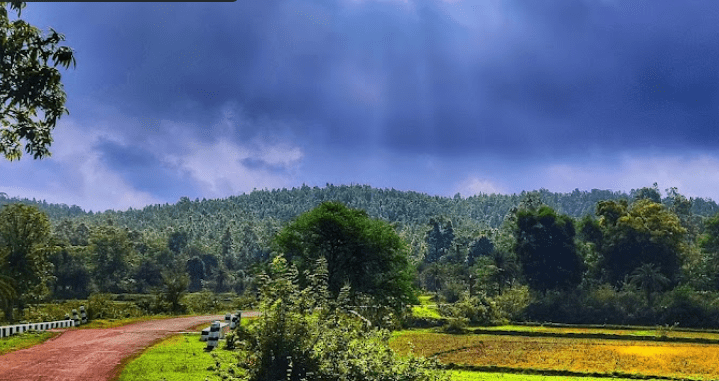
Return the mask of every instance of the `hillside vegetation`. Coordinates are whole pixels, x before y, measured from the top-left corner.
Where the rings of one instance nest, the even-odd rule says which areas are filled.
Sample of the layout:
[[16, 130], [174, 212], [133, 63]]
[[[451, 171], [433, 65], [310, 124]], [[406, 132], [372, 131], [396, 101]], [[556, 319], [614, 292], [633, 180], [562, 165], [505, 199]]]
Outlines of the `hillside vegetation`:
[[[259, 190], [225, 199], [193, 200], [184, 197], [174, 204], [155, 205], [123, 211], [87, 212], [78, 207], [0, 196], [1, 211], [14, 217], [5, 221], [30, 221], [39, 232], [28, 246], [12, 244], [23, 240], [8, 234], [0, 236], [0, 298], [14, 302], [5, 304], [5, 320], [11, 320], [9, 304], [21, 318], [26, 308], [36, 303], [60, 299], [84, 299], [98, 293], [156, 295], [134, 306], [149, 313], [185, 312], [184, 293], [201, 291], [243, 293], [256, 290], [256, 275], [280, 249], [275, 238], [301, 215], [324, 203], [333, 200], [391, 226], [407, 246], [407, 257], [412, 268], [414, 289], [434, 294], [436, 299], [457, 305], [437, 310], [460, 326], [463, 318], [472, 323], [497, 324], [513, 320], [632, 324], [667, 324], [719, 326], [715, 304], [719, 264], [719, 206], [710, 199], [683, 197], [675, 187], [665, 190], [663, 198], [657, 186], [633, 190], [629, 194], [598, 189], [561, 194], [542, 190], [511, 195], [485, 194], [452, 198], [358, 185], [334, 186], [329, 184], [323, 188], [305, 186], [288, 190]], [[18, 267], [16, 258], [25, 256], [40, 267]], [[8, 207], [19, 203], [30, 208]]]

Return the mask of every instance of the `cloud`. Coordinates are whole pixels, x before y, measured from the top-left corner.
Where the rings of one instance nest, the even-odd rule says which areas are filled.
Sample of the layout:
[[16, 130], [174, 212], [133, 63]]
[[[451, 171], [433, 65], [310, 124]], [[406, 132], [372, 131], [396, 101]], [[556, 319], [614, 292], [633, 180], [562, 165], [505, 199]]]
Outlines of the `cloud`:
[[[194, 181], [198, 183], [201, 193], [207, 197], [224, 197], [228, 195], [249, 192], [256, 188], [261, 189], [266, 188], [270, 189], [287, 187], [291, 183], [288, 174], [298, 163], [302, 157], [302, 151], [298, 148], [287, 145], [271, 146], [266, 146], [261, 150], [256, 150], [238, 145], [226, 140], [220, 140], [211, 144], [207, 144], [196, 142], [191, 143], [188, 148], [189, 153], [178, 157], [170, 157], [172, 161], [188, 172]], [[283, 173], [278, 174], [261, 163], [278, 167]]]
[[662, 192], [668, 187], [677, 187], [680, 193], [688, 197], [708, 197], [719, 201], [719, 158], [705, 153], [683, 156], [647, 155], [643, 156], [625, 155], [614, 164], [598, 162], [587, 164], [553, 164], [537, 170], [540, 176], [546, 177], [545, 187], [550, 190], [561, 192], [570, 192], [576, 188], [589, 190], [593, 188], [619, 190], [627, 192], [632, 189], [638, 189], [642, 187], [651, 187], [653, 183], [657, 182]]
[[505, 188], [493, 181], [472, 176], [471, 176], [460, 182], [456, 187], [456, 193], [460, 193], [464, 198], [480, 194], [506, 194], [507, 192]]
[[27, 157], [18, 162], [0, 162], [0, 170], [3, 174], [4, 183], [0, 186], [0, 190], [11, 196], [44, 200], [49, 202], [80, 206], [86, 210], [103, 211], [107, 209], [126, 209], [130, 207], [139, 208], [149, 204], [158, 203], [162, 201], [150, 193], [136, 189], [123, 177], [104, 163], [100, 153], [93, 147], [104, 135], [105, 139], [112, 139], [100, 130], [85, 129], [79, 126], [71, 117], [64, 117], [53, 132], [54, 142], [51, 147], [52, 156], [42, 160], [33, 160]]

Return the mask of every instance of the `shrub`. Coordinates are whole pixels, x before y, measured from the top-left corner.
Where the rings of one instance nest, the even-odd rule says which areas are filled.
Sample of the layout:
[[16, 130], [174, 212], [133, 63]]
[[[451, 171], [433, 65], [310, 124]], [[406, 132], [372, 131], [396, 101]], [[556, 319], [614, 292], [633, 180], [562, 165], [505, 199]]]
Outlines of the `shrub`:
[[221, 308], [221, 302], [217, 295], [207, 290], [203, 290], [199, 292], [190, 294], [184, 296], [184, 303], [191, 312], [198, 313], [209, 313], [218, 312]]
[[412, 357], [400, 360], [388, 346], [389, 332], [383, 329], [372, 328], [370, 322], [359, 314], [352, 312], [349, 303], [349, 287], [343, 288], [336, 300], [331, 299], [327, 286], [326, 264], [321, 258], [315, 274], [305, 273], [309, 286], [301, 290], [298, 286], [298, 272], [280, 256], [273, 260], [269, 274], [261, 277], [261, 316], [250, 324], [238, 327], [236, 331], [240, 341], [234, 343], [239, 347], [237, 366], [247, 371], [241, 375], [224, 372], [217, 366], [219, 376], [224, 379], [267, 380], [397, 380], [439, 380], [444, 376], [426, 368], [436, 364]]
[[509, 289], [505, 290], [502, 294], [495, 296], [493, 299], [498, 310], [502, 318], [512, 321], [517, 321], [523, 318], [524, 311], [531, 302], [529, 287], [525, 285], [520, 286], [514, 285]]
[[[440, 306], [440, 315], [450, 318], [448, 324], [454, 325], [458, 327], [469, 323], [477, 325], [494, 325], [505, 322], [501, 315], [500, 311], [493, 300], [488, 297], [483, 292], [471, 297], [465, 293], [460, 300], [454, 304], [444, 305]], [[466, 319], [465, 322], [457, 322], [456, 319]]]

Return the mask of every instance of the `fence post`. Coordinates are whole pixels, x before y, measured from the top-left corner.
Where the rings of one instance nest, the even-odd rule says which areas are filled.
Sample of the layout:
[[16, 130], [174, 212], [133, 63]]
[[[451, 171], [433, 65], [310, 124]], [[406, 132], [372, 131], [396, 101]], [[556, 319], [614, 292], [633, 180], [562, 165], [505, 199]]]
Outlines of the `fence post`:
[[74, 321], [74, 325], [77, 326], [81, 325], [80, 324], [80, 320], [79, 318], [77, 309], [72, 309], [72, 313], [73, 317], [72, 320]]
[[213, 322], [210, 328], [210, 332], [208, 337], [206, 350], [210, 351], [214, 349], [214, 348], [218, 346], [219, 337], [220, 333], [220, 322], [218, 321], [214, 321], [216, 322]]
[[238, 314], [234, 314], [231, 318], [230, 329], [233, 330], [239, 327], [239, 316]]

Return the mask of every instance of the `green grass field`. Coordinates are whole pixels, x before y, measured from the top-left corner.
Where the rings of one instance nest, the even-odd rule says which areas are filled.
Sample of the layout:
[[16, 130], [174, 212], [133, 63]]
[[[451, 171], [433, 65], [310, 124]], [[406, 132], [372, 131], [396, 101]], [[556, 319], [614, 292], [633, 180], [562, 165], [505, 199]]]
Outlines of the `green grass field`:
[[0, 355], [33, 346], [43, 342], [59, 334], [54, 332], [42, 332], [31, 331], [20, 334], [0, 339]]
[[159, 380], [170, 381], [195, 380], [200, 381], [211, 380], [209, 381], [222, 380], [211, 371], [215, 366], [214, 354], [224, 364], [232, 362], [234, 355], [230, 350], [218, 349], [224, 347], [224, 342], [220, 341], [220, 347], [211, 352], [205, 352], [206, 343], [199, 341], [199, 334], [183, 334], [173, 336], [149, 348], [138, 357], [128, 363], [119, 376], [118, 381], [155, 381]]
[[440, 319], [441, 317], [436, 305], [432, 300], [433, 296], [431, 295], [419, 295], [420, 305], [416, 305], [412, 307], [412, 313], [414, 317], [419, 318], [425, 318]]

